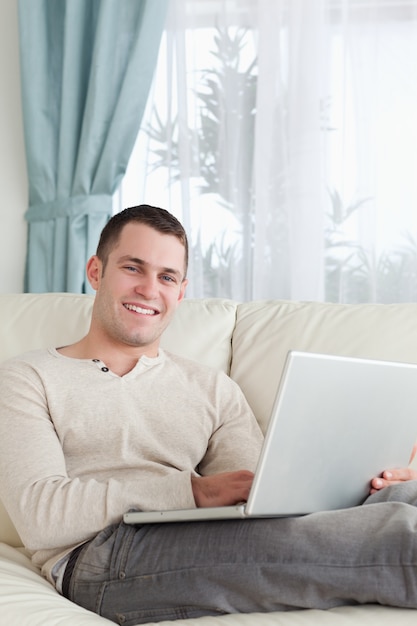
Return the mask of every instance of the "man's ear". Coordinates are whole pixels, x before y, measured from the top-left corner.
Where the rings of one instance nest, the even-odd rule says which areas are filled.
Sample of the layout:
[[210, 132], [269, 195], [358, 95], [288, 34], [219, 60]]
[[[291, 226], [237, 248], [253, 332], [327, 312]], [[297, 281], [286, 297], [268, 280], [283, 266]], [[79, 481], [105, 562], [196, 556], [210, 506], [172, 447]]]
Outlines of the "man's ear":
[[92, 288], [96, 291], [98, 290], [100, 284], [102, 273], [102, 264], [100, 260], [97, 255], [93, 255], [88, 261], [86, 267], [86, 272], [87, 278]]
[[182, 282], [178, 298], [178, 304], [182, 301], [185, 295], [186, 288], [188, 283], [188, 279], [184, 279]]

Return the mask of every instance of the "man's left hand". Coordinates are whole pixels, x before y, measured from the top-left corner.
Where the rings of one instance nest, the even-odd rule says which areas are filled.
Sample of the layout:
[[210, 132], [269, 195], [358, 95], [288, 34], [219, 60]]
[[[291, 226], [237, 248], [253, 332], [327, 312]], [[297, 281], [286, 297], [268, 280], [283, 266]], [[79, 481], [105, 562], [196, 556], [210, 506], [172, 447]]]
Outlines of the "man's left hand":
[[[370, 493], [374, 493], [388, 486], [412, 480], [417, 480], [417, 470], [407, 467], [408, 468], [392, 469], [384, 471], [381, 476], [372, 479]], [[417, 441], [413, 448], [410, 459], [410, 463], [412, 462], [417, 452]]]

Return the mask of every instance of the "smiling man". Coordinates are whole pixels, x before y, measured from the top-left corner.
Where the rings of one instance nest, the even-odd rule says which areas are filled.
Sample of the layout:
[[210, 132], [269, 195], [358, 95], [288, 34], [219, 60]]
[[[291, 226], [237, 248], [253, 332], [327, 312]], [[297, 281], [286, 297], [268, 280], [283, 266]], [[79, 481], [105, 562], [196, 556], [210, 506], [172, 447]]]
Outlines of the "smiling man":
[[103, 230], [96, 254], [87, 262], [87, 277], [96, 294], [90, 330], [87, 336], [77, 343], [59, 350], [64, 355], [77, 358], [90, 358], [98, 356], [98, 345], [101, 359], [114, 372], [120, 375], [127, 373], [143, 355], [155, 358], [158, 354], [160, 337], [172, 318], [185, 293], [188, 249], [185, 234], [182, 228], [173, 222], [171, 232], [160, 231], [155, 228], [165, 223], [158, 211], [154, 217], [151, 227], [144, 218], [151, 215], [150, 209], [145, 213], [142, 208], [142, 221], [132, 219], [133, 211], [119, 213]]
[[327, 608], [342, 604], [373, 602], [417, 608], [417, 475], [407, 468], [395, 470], [376, 480], [366, 506], [293, 518], [125, 526], [121, 518], [128, 509], [154, 510], [228, 505], [247, 500], [262, 441], [261, 431], [239, 387], [226, 375], [160, 349], [160, 338], [185, 295], [188, 252], [187, 237], [181, 224], [169, 212], [143, 204], [115, 215], [103, 230], [96, 254], [87, 263], [87, 277], [96, 293], [89, 332], [75, 344], [28, 353], [4, 363], [0, 369], [0, 495], [32, 559], [58, 591], [80, 605], [125, 626], [172, 619], [225, 613], [285, 610], [293, 608]]

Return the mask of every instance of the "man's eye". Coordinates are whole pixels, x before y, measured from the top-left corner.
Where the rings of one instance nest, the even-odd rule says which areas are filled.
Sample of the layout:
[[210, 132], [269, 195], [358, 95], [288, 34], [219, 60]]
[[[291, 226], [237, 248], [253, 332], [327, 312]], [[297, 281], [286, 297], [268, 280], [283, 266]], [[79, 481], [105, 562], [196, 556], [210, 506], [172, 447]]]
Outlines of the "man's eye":
[[163, 278], [161, 279], [167, 282], [175, 282], [175, 279], [172, 277], [168, 275], [164, 275], [160, 278]]
[[125, 266], [124, 269], [128, 270], [130, 272], [136, 272], [137, 270], [137, 268], [133, 266]]

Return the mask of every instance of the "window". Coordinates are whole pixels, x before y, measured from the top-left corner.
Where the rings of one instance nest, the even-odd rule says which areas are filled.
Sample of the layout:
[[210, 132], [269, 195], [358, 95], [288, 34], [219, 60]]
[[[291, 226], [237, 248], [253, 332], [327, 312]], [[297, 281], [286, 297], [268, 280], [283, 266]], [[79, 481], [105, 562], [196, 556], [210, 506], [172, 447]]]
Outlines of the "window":
[[118, 199], [120, 208], [143, 202], [167, 207], [183, 222], [190, 237], [191, 255], [189, 296], [205, 297], [306, 299], [351, 302], [417, 301], [417, 83], [414, 70], [417, 58], [417, 1], [395, 0], [243, 0], [173, 0], [148, 109]]

